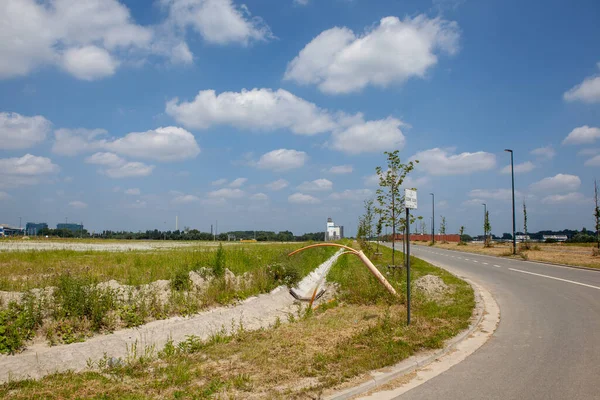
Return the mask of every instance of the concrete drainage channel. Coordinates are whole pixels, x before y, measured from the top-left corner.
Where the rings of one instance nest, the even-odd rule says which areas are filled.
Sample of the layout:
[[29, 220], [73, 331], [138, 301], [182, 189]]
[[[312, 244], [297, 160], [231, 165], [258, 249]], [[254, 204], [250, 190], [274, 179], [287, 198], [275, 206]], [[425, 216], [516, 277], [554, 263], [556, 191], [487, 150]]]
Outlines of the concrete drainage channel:
[[[283, 285], [269, 293], [249, 298], [234, 306], [214, 308], [190, 317], [175, 317], [165, 320], [157, 320], [137, 328], [125, 329], [106, 335], [99, 335], [84, 342], [50, 347], [45, 344], [35, 343], [20, 354], [9, 356], [0, 356], [0, 382], [30, 378], [37, 379], [54, 372], [83, 371], [88, 367], [88, 360], [97, 361], [104, 357], [115, 358], [124, 358], [135, 348], [139, 357], [148, 351], [155, 354], [171, 339], [176, 343], [183, 341], [191, 335], [204, 339], [224, 328], [229, 333], [242, 323], [246, 330], [254, 330], [274, 324], [279, 317], [281, 322], [286, 322], [289, 315], [297, 312], [297, 304]], [[340, 250], [314, 270], [298, 284], [297, 291], [303, 295], [310, 295], [318, 283], [322, 281], [342, 252]]]
[[[500, 311], [498, 305], [489, 291], [473, 281], [463, 278], [474, 288], [476, 303], [470, 326], [464, 331], [447, 342], [443, 349], [413, 356], [391, 367], [371, 372], [369, 381], [355, 387], [338, 392], [325, 397], [328, 400], [365, 399], [380, 400], [394, 398], [416, 387], [430, 379], [440, 374], [461, 361], [481, 347], [493, 334], [500, 320]], [[406, 382], [399, 383], [399, 387], [388, 390], [377, 391], [377, 389], [390, 382], [414, 372], [415, 376]]]

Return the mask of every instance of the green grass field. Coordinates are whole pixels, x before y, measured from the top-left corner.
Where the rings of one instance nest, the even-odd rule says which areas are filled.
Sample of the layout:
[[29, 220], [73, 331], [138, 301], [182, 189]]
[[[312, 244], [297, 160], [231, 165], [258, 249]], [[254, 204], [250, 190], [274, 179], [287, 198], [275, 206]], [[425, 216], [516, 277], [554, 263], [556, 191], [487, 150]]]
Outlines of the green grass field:
[[449, 289], [434, 300], [415, 290], [413, 300], [413, 324], [406, 326], [405, 288], [406, 283], [404, 270], [385, 268], [390, 261], [391, 250], [384, 248], [382, 257], [374, 262], [400, 293], [399, 299], [389, 295], [355, 256], [342, 256], [330, 272], [328, 279], [340, 286], [336, 299], [313, 310], [300, 310], [289, 318], [289, 324], [276, 323], [272, 328], [249, 332], [241, 328], [232, 337], [216, 334], [205, 342], [191, 336], [183, 343], [170, 343], [152, 356], [133, 356], [116, 364], [103, 360], [93, 365], [89, 372], [56, 374], [37, 381], [29, 380], [0, 385], [0, 396], [7, 399], [68, 398], [91, 399], [139, 399], [172, 398], [176, 399], [241, 398], [296, 399], [318, 398], [327, 390], [355, 380], [370, 370], [394, 364], [422, 349], [439, 348], [444, 341], [468, 326], [475, 302], [472, 289], [467, 283], [444, 271], [418, 259], [412, 259], [412, 271], [415, 279], [428, 274], [439, 276]]
[[[254, 243], [230, 245], [220, 247], [200, 245], [166, 250], [117, 252], [57, 250], [0, 253], [0, 290], [22, 292], [21, 301], [0, 301], [0, 353], [15, 353], [25, 348], [30, 340], [41, 337], [51, 344], [80, 342], [96, 334], [109, 333], [117, 329], [138, 326], [151, 321], [178, 315], [190, 315], [213, 306], [225, 305], [262, 293], [266, 293], [281, 285], [293, 285], [333, 254], [336, 249], [322, 248], [290, 258], [286, 255], [304, 244], [263, 244]], [[191, 270], [206, 278], [202, 286], [195, 285], [190, 278]], [[98, 285], [112, 279], [125, 286], [120, 288]], [[39, 292], [31, 289], [47, 287], [52, 289]], [[227, 269], [233, 273], [235, 280], [227, 273]], [[162, 286], [146, 285], [163, 282]]]

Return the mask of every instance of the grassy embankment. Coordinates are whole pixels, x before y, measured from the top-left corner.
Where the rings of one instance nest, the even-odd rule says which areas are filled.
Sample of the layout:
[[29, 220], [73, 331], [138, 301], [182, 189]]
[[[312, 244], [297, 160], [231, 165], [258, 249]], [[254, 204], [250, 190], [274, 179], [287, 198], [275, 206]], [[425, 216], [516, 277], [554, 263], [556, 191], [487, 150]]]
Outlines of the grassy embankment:
[[[532, 261], [546, 262], [594, 268], [600, 268], [600, 254], [592, 244], [573, 244], [557, 243], [553, 244], [537, 243], [529, 243], [530, 249], [526, 251], [521, 244], [517, 244], [518, 251], [517, 258]], [[514, 257], [512, 254], [512, 245], [509, 243], [499, 243], [493, 244], [493, 247], [486, 248], [481, 244], [475, 244], [469, 243], [461, 247], [455, 243], [450, 243], [444, 244], [436, 242], [435, 247], [472, 253], [503, 257]], [[426, 245], [429, 243], [417, 242], [414, 244]]]
[[[470, 286], [454, 276], [421, 260], [411, 259], [414, 279], [429, 274], [438, 275], [450, 288], [434, 300], [418, 292], [413, 293], [413, 324], [406, 328], [405, 288], [405, 272], [398, 269], [379, 268], [401, 294], [399, 299], [394, 298], [383, 289], [355, 256], [343, 256], [331, 270], [327, 280], [339, 284], [337, 299], [312, 311], [306, 310], [289, 317], [289, 324], [276, 323], [272, 328], [249, 332], [241, 327], [235, 335], [228, 337], [217, 334], [205, 342], [193, 337], [182, 343], [168, 345], [154, 357], [129, 357], [121, 363], [99, 362], [90, 372], [56, 374], [37, 381], [28, 380], [0, 385], [0, 396], [11, 399], [60, 398], [144, 399], [151, 398], [317, 398], [324, 390], [358, 380], [368, 371], [397, 363], [419, 350], [440, 347], [445, 340], [468, 326], [474, 304], [474, 296]], [[386, 265], [390, 262], [391, 250], [385, 248], [381, 259], [375, 264]]]
[[[239, 244], [217, 248], [200, 245], [172, 250], [115, 252], [71, 251], [67, 250], [12, 252], [0, 253], [0, 290], [21, 291], [20, 301], [3, 301], [0, 305], [0, 353], [13, 353], [24, 348], [28, 341], [36, 337], [45, 337], [50, 344], [79, 342], [97, 333], [107, 333], [119, 328], [139, 326], [150, 321], [177, 315], [190, 315], [212, 306], [229, 304], [256, 294], [265, 293], [282, 284], [294, 284], [336, 251], [330, 248], [321, 248], [289, 259], [286, 254], [303, 244]], [[98, 284], [113, 279], [126, 287], [118, 287]], [[190, 279], [190, 270], [198, 273], [196, 283]], [[235, 277], [225, 271], [230, 270]]]

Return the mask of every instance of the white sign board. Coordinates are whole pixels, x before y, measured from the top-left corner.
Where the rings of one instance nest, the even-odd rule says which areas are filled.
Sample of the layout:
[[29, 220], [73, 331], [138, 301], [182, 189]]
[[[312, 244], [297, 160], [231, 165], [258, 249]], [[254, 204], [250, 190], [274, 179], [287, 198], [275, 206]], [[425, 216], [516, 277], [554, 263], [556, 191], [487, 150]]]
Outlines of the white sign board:
[[417, 209], [417, 190], [405, 189], [405, 207], [409, 209]]

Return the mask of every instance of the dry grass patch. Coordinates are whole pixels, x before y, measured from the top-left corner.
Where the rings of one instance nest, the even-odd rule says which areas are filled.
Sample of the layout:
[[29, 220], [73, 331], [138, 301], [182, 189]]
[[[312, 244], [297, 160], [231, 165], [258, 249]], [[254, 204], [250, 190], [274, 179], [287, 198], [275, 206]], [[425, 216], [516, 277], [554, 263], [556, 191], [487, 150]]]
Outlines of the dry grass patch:
[[[578, 245], [576, 244], [556, 244], [530, 243], [530, 250], [523, 249], [519, 251], [517, 257], [531, 261], [536, 261], [594, 268], [600, 268], [600, 261], [599, 257], [594, 255], [594, 247], [587, 244]], [[508, 243], [497, 243], [490, 248], [486, 248], [481, 244], [475, 244], [469, 243], [465, 246], [459, 246], [456, 244], [442, 244], [436, 243], [435, 247], [451, 250], [494, 256], [507, 257], [512, 257], [512, 244]]]

